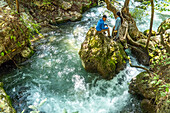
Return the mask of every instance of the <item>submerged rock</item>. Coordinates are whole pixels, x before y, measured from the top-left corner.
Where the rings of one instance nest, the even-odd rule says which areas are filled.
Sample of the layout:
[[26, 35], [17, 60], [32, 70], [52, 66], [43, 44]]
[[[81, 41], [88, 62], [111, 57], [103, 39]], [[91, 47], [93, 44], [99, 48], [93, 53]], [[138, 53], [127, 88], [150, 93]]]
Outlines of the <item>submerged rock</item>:
[[7, 113], [16, 113], [15, 109], [12, 107], [11, 101], [9, 96], [8, 96], [3, 88], [3, 84], [4, 83], [0, 82], [0, 112]]
[[103, 78], [110, 79], [114, 77], [116, 73], [117, 73], [125, 67], [127, 56], [120, 42], [116, 42], [112, 40], [114, 39], [110, 39], [102, 34], [96, 33], [95, 28], [92, 27], [87, 33], [84, 41], [81, 46], [81, 48], [79, 52], [80, 57], [82, 61], [82, 64], [86, 71], [91, 72], [97, 72], [101, 74]]

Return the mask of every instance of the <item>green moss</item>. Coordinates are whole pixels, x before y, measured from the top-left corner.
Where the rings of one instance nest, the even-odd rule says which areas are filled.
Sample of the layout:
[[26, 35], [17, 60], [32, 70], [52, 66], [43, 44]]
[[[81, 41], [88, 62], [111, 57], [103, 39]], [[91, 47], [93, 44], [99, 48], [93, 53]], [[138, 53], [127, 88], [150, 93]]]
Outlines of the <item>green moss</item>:
[[[149, 31], [151, 30], [147, 29], [149, 30], [145, 30], [144, 33], [143, 31], [144, 35], [148, 36], [149, 35]], [[152, 31], [151, 36], [156, 36], [156, 32], [154, 31]]]
[[11, 101], [10, 96], [8, 96], [2, 86], [3, 86], [3, 83], [0, 82], [1, 85], [0, 90], [0, 102], [1, 100], [0, 105], [0, 110], [1, 112], [10, 113], [16, 113], [15, 109], [12, 107], [12, 105]]

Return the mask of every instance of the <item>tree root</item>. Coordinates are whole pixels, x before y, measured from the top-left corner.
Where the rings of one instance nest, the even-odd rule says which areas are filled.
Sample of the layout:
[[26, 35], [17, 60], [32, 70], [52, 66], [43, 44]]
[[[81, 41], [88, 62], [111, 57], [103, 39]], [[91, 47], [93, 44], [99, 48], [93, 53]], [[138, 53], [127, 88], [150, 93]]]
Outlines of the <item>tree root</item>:
[[140, 66], [136, 66], [132, 65], [130, 58], [129, 56], [129, 63], [131, 67], [139, 68], [144, 70], [148, 73], [151, 78], [152, 75], [151, 74], [152, 72], [148, 69], [144, 67]]

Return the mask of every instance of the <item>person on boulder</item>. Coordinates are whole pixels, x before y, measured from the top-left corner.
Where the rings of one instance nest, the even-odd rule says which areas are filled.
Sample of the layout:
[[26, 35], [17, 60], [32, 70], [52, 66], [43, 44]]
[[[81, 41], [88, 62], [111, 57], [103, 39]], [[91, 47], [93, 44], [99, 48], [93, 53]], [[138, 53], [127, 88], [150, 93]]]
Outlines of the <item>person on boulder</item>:
[[[116, 40], [119, 38], [119, 31], [120, 27], [123, 22], [123, 18], [121, 17], [120, 12], [117, 12], [115, 25], [113, 29], [113, 32], [111, 33], [117, 34], [116, 35], [115, 41]], [[112, 34], [112, 35], [113, 35], [114, 34]]]
[[[97, 24], [96, 29], [98, 33], [102, 33], [106, 31], [108, 32], [108, 37], [111, 38], [110, 33], [110, 32], [109, 28], [107, 24], [104, 24], [105, 20], [106, 22], [107, 16], [105, 15], [103, 15], [103, 18], [99, 20]], [[106, 28], [106, 26], [107, 26], [107, 27]]]

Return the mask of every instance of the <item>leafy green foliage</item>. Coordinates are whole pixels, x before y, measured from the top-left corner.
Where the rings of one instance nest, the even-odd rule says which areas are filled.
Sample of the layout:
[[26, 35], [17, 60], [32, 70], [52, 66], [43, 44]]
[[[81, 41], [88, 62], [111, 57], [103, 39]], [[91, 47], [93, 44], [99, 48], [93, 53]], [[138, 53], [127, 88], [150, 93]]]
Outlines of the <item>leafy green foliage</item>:
[[51, 0], [43, 0], [43, 5], [46, 5], [51, 4]]
[[1, 56], [4, 56], [4, 52], [1, 52]]
[[[155, 0], [154, 5], [155, 3], [155, 7], [153, 7], [157, 10], [161, 12], [164, 11], [170, 11], [170, 8], [167, 8], [170, 6], [170, 2], [169, 4], [170, 0], [166, 0], [162, 1], [158, 0]], [[141, 6], [138, 6], [143, 9], [149, 8], [147, 7], [150, 6], [150, 1], [143, 1]]]
[[141, 20], [143, 18], [144, 14], [144, 10], [139, 8], [135, 8], [134, 10], [130, 12], [130, 13], [133, 18]]

